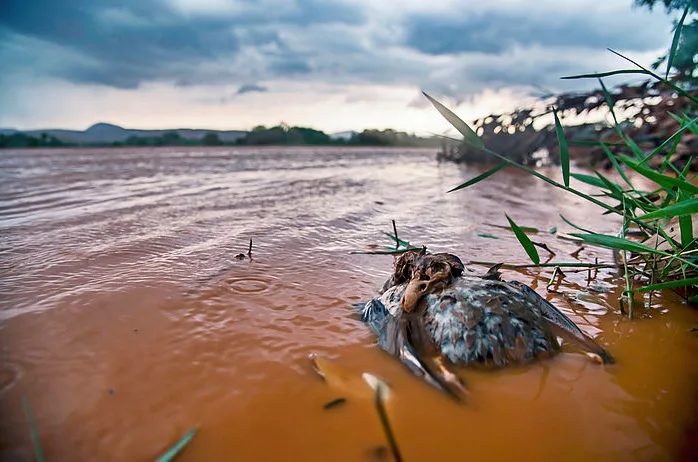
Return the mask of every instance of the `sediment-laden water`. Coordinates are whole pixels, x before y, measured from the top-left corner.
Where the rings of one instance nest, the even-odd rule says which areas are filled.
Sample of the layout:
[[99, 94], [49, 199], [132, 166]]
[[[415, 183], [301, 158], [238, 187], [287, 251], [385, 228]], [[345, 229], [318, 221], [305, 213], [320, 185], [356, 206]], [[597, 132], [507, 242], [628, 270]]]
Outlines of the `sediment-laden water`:
[[[528, 262], [511, 232], [491, 225], [506, 225], [505, 211], [519, 224], [541, 228], [534, 240], [548, 244], [559, 260], [573, 261], [577, 245], [547, 232], [553, 227], [568, 231], [558, 214], [598, 231], [615, 232], [619, 221], [573, 197], [513, 170], [505, 170], [474, 188], [448, 194], [446, 190], [481, 172], [477, 169], [436, 164], [433, 151], [403, 149], [251, 148], [0, 150], [0, 460], [32, 460], [32, 447], [21, 397], [30, 402], [46, 458], [50, 461], [152, 461], [193, 426], [200, 430], [178, 461], [361, 461], [378, 459], [386, 442], [371, 401], [328, 388], [312, 371], [307, 355], [316, 352], [352, 370], [372, 372], [390, 383], [394, 392], [388, 410], [404, 460], [546, 460], [648, 461], [693, 460], [690, 431], [698, 399], [698, 313], [669, 292], [657, 297], [631, 321], [599, 303], [575, 301], [545, 288], [552, 271], [505, 271], [505, 276], [528, 283], [553, 302], [616, 357], [617, 365], [602, 368], [571, 348], [552, 360], [522, 368], [496, 372], [460, 371], [472, 391], [468, 405], [458, 405], [422, 383], [375, 346], [372, 334], [353, 316], [351, 304], [373, 296], [391, 271], [392, 257], [348, 253], [390, 244], [391, 218], [396, 220], [400, 237], [435, 251], [451, 251], [465, 260]], [[612, 271], [603, 271], [589, 284], [586, 273], [569, 273], [557, 290], [567, 292], [609, 289], [594, 295], [616, 307], [620, 281]], [[604, 249], [585, 248], [575, 256], [584, 261], [610, 257]], [[348, 397], [346, 404], [325, 411], [322, 405], [339, 397]], [[233, 258], [247, 250], [251, 238], [253, 261]]]

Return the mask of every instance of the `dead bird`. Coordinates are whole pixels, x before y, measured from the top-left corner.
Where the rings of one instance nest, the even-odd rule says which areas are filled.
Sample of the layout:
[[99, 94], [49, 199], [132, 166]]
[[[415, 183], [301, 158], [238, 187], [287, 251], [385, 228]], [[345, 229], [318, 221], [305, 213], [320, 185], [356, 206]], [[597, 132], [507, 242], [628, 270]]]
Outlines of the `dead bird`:
[[431, 254], [423, 250], [405, 252], [395, 262], [393, 274], [384, 285], [378, 298], [372, 299], [361, 308], [361, 317], [377, 335], [380, 347], [403, 362], [414, 373], [455, 398], [461, 398], [466, 387], [448, 366], [457, 365], [497, 368], [528, 363], [558, 354], [560, 347], [555, 334], [574, 341], [603, 363], [614, 363], [612, 356], [581, 330], [569, 318], [524, 283], [502, 280], [497, 265], [484, 275], [474, 276], [463, 274], [465, 267], [457, 256], [445, 253]]

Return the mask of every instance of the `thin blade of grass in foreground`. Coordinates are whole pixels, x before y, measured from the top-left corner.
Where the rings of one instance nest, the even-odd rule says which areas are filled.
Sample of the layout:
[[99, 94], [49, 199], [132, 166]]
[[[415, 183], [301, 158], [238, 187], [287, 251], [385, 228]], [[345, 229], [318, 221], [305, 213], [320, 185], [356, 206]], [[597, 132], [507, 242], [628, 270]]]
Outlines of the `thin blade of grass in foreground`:
[[390, 450], [396, 462], [401, 462], [402, 458], [388, 418], [387, 412], [384, 405], [383, 394], [383, 384], [378, 383], [375, 390], [374, 397], [374, 403], [379, 416], [381, 425], [386, 435]]
[[692, 217], [689, 215], [679, 216], [679, 224], [680, 230], [681, 244], [684, 249], [688, 249], [693, 239], [693, 226]]
[[186, 446], [191, 440], [197, 432], [197, 428], [192, 428], [173, 446], [166, 452], [155, 461], [158, 462], [169, 462], [175, 459], [175, 458]]
[[698, 213], [698, 197], [685, 200], [667, 206], [661, 209], [639, 216], [640, 219], [647, 219], [668, 218], [676, 216], [684, 216]]
[[495, 167], [455, 187], [447, 192], [453, 192], [470, 186], [486, 179], [494, 174], [508, 165], [505, 161]]
[[34, 450], [35, 456], [37, 462], [43, 462], [45, 461], [42, 449], [40, 443], [38, 433], [29, 402], [27, 398], [23, 396], [23, 405], [24, 409], [29, 425], [31, 438]]
[[689, 3], [685, 8], [681, 18], [676, 26], [674, 33], [670, 50], [667, 61], [667, 66], [665, 74], [665, 80], [668, 80], [669, 74], [675, 58], [678, 48], [683, 27], [684, 22], [691, 7]]
[[619, 250], [624, 250], [639, 253], [648, 253], [657, 254], [665, 256], [670, 256], [670, 254], [639, 243], [618, 237], [599, 234], [570, 233], [571, 236], [577, 237], [588, 243]]
[[665, 289], [684, 287], [692, 285], [698, 284], [698, 277], [676, 280], [644, 286], [633, 290], [633, 292], [644, 292]]
[[563, 181], [566, 187], [569, 187], [570, 170], [569, 153], [568, 146], [564, 134], [563, 128], [559, 119], [556, 108], [553, 108], [553, 112], [555, 123], [555, 128], [560, 151], [560, 160], [563, 178]]
[[660, 174], [644, 166], [627, 156], [619, 154], [618, 159], [632, 169], [663, 187], [669, 190], [673, 189], [675, 187], [686, 191], [693, 194], [698, 194], [698, 187], [682, 179]]
[[540, 258], [537, 250], [532, 242], [524, 232], [509, 216], [505, 214], [505, 215], [511, 226], [514, 233], [531, 260], [536, 265], [540, 263]]
[[600, 78], [623, 74], [649, 74], [648, 70], [642, 70], [626, 69], [624, 70], [618, 70], [599, 73], [591, 73], [568, 76], [561, 77], [561, 79], [566, 80], [580, 79], [593, 78]]
[[427, 92], [423, 92], [424, 96], [430, 101], [441, 115], [457, 130], [462, 134], [466, 142], [478, 148], [484, 148], [484, 144], [474, 130], [454, 113], [449, 109], [426, 93]]
[[572, 173], [570, 176], [583, 183], [603, 189], [606, 187], [605, 183], [597, 177], [592, 176], [584, 174]]

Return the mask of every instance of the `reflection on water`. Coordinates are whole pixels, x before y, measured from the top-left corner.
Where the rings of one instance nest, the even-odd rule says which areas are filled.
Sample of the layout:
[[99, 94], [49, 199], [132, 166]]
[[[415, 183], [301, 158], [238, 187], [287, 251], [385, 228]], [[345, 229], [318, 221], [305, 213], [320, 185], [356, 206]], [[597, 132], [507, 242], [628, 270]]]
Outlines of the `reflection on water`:
[[[573, 350], [531, 367], [497, 372], [462, 371], [474, 397], [468, 406], [458, 406], [418, 381], [374, 346], [374, 337], [352, 314], [350, 304], [372, 296], [391, 270], [391, 256], [349, 255], [349, 251], [389, 242], [382, 234], [395, 218], [401, 238], [467, 259], [524, 263], [527, 259], [511, 234], [488, 224], [503, 224], [505, 211], [521, 225], [536, 225], [542, 230], [536, 237], [565, 259], [578, 248], [546, 232], [561, 223], [559, 214], [602, 231], [614, 231], [618, 223], [581, 202], [514, 171], [504, 170], [488, 182], [451, 195], [444, 192], [479, 171], [435, 163], [429, 150], [296, 148], [238, 149], [234, 148], [0, 151], [0, 395], [2, 460], [31, 460], [31, 447], [20, 396], [30, 398], [48, 460], [152, 460], [194, 425], [201, 429], [180, 460], [370, 460], [386, 442], [371, 403], [352, 399], [336, 409], [325, 410], [322, 405], [339, 397], [313, 374], [307, 356], [315, 351], [353, 369], [369, 371], [388, 381], [396, 392], [388, 410], [406, 460], [468, 459], [473, 460], [671, 460], [690, 457], [686, 431], [695, 410], [698, 375], [698, 337], [689, 330], [698, 325], [698, 315], [669, 293], [653, 299], [654, 307], [633, 323], [598, 304], [545, 291], [550, 272], [506, 272], [506, 276], [532, 284], [610, 351], [619, 364], [601, 368]], [[600, 297], [617, 307], [617, 276], [605, 271], [594, 284], [613, 289]], [[570, 273], [558, 289], [568, 292], [586, 290], [586, 273]], [[604, 250], [582, 249], [580, 258], [606, 257]], [[234, 255], [245, 252], [253, 238], [253, 259], [235, 260]]]

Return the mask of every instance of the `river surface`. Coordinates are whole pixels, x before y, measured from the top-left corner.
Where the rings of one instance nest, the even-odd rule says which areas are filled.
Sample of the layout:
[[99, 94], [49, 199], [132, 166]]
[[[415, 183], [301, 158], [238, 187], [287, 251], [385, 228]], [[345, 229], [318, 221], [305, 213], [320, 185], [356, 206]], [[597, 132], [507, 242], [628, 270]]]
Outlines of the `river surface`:
[[[553, 227], [570, 232], [558, 215], [602, 232], [616, 232], [619, 220], [517, 171], [505, 169], [486, 182], [452, 194], [446, 191], [482, 170], [435, 163], [433, 150], [319, 148], [134, 148], [0, 151], [0, 461], [30, 461], [34, 455], [22, 398], [31, 405], [43, 451], [48, 461], [152, 461], [194, 426], [199, 430], [178, 461], [387, 461], [386, 440], [372, 402], [354, 391], [332, 388], [313, 373], [308, 356], [315, 352], [358, 374], [366, 370], [386, 380], [393, 389], [387, 410], [404, 460], [655, 461], [694, 460], [698, 370], [698, 314], [671, 292], [653, 296], [651, 308], [639, 309], [632, 321], [618, 313], [619, 277], [611, 270], [600, 271], [589, 285], [586, 272], [569, 273], [556, 292], [546, 290], [551, 270], [504, 270], [505, 277], [526, 282], [559, 307], [616, 357], [617, 365], [602, 367], [568, 346], [554, 359], [525, 367], [497, 372], [459, 370], [471, 391], [468, 403], [458, 405], [423, 383], [375, 346], [375, 338], [353, 313], [351, 304], [371, 298], [392, 271], [392, 256], [349, 253], [388, 246], [394, 218], [401, 238], [434, 251], [450, 251], [464, 259], [526, 264], [528, 259], [511, 232], [494, 225], [506, 225], [505, 211], [520, 225], [539, 227], [532, 240], [545, 243], [556, 253], [554, 261], [609, 260], [607, 250], [579, 247], [548, 232]], [[561, 293], [592, 293], [595, 298], [575, 301]], [[344, 405], [324, 410], [323, 405], [339, 397], [348, 398]], [[246, 252], [252, 238], [252, 260], [234, 257]]]

